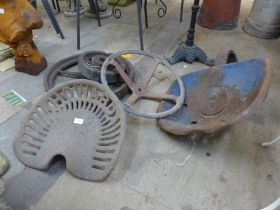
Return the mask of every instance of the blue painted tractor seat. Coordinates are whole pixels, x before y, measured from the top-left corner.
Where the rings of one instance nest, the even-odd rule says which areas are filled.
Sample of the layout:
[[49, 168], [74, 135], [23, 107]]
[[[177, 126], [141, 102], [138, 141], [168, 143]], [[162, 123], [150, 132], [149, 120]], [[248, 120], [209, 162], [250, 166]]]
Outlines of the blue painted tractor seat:
[[[224, 65], [216, 66], [184, 75], [181, 77], [184, 83], [186, 91], [186, 98], [185, 103], [181, 109], [174, 115], [158, 120], [158, 124], [160, 128], [170, 133], [180, 135], [187, 135], [195, 132], [212, 133], [227, 126], [238, 122], [242, 117], [255, 110], [258, 106], [262, 104], [266, 97], [270, 86], [271, 74], [271, 66], [269, 60], [265, 59], [252, 59]], [[170, 109], [175, 104], [170, 101], [162, 101], [159, 106], [158, 112], [162, 112]], [[174, 82], [166, 93], [179, 96], [179, 88], [177, 82]]]

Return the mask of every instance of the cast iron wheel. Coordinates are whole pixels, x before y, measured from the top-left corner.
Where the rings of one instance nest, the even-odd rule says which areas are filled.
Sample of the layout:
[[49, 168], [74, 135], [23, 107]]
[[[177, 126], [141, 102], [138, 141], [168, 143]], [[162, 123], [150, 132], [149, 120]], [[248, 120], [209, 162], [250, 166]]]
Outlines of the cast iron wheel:
[[[114, 54], [107, 58], [103, 64], [101, 71], [101, 80], [103, 85], [110, 89], [110, 88], [106, 79], [106, 70], [109, 65], [114, 65], [116, 70], [121, 76], [132, 92], [132, 94], [127, 100], [124, 104], [125, 111], [132, 115], [144, 118], [157, 119], [166, 117], [172, 115], [180, 109], [184, 103], [185, 99], [185, 90], [183, 82], [178, 73], [172, 68], [170, 64], [159, 56], [154, 54], [138, 50], [127, 50], [129, 51], [124, 51]], [[124, 70], [119, 64], [116, 60], [119, 57], [125, 54], [134, 54], [143, 55], [153, 59], [155, 62], [155, 66], [151, 66], [155, 68], [151, 68], [147, 73], [146, 78], [142, 85], [135, 84], [133, 80], [126, 74]], [[165, 94], [159, 93], [151, 93], [147, 91], [147, 87], [155, 71], [159, 64], [161, 64], [167, 68], [172, 74], [176, 79], [178, 83], [180, 91], [179, 96]], [[166, 100], [172, 101], [176, 104], [172, 108], [166, 111], [159, 113], [150, 113], [139, 111], [132, 107], [131, 105], [135, 104], [138, 100], [143, 99], [159, 100], [157, 101]]]
[[[46, 91], [48, 91], [54, 87], [56, 86], [56, 81], [58, 77], [70, 78], [77, 79], [86, 79], [81, 73], [77, 72], [73, 72], [67, 71], [69, 68], [77, 65], [80, 54], [78, 54], [63, 59], [51, 66], [47, 71], [44, 78], [44, 87]], [[118, 98], [121, 99], [125, 96], [129, 94], [129, 92], [130, 92], [128, 87], [124, 82], [119, 80], [117, 83], [110, 85], [110, 87]], [[133, 79], [133, 76], [134, 70], [131, 64], [130, 63], [130, 68], [128, 68], [129, 76], [129, 78]]]
[[[101, 68], [105, 60], [113, 54], [100, 51], [89, 51], [84, 53], [83, 53], [79, 56], [78, 63], [78, 69], [79, 71], [85, 78], [96, 81], [100, 83], [101, 81], [100, 74]], [[118, 82], [120, 79], [120, 75], [115, 71], [115, 67], [113, 65], [109, 65], [107, 70], [106, 73], [107, 83], [112, 84]], [[121, 67], [125, 69], [127, 73], [132, 66], [130, 62], [126, 59], [122, 58], [118, 58], [117, 61]]]

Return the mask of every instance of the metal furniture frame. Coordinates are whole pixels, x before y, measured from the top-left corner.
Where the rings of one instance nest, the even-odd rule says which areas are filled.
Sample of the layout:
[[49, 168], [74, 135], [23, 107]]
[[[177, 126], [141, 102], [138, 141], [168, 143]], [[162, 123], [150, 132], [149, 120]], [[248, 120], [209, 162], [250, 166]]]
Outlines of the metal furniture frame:
[[173, 65], [181, 61], [185, 61], [189, 63], [194, 63], [192, 62], [197, 61], [209, 66], [211, 66], [215, 65], [215, 60], [213, 59], [209, 59], [207, 55], [202, 49], [198, 47], [194, 44], [195, 30], [197, 15], [200, 8], [200, 0], [194, 0], [192, 7], [192, 14], [190, 24], [188, 31], [187, 38], [184, 44], [180, 44], [179, 46], [172, 57], [168, 59], [169, 63]]
[[[80, 41], [81, 43], [80, 36], [80, 0], [76, 0], [76, 4], [77, 8], [76, 7], [77, 13], [77, 50], [80, 50]], [[101, 22], [99, 14], [99, 9], [97, 0], [88, 0], [90, 6], [93, 11], [95, 11], [96, 16], [98, 21], [98, 24], [99, 28], [101, 26]]]
[[[137, 4], [137, 8], [138, 24], [139, 37], [140, 45], [140, 49], [143, 50], [144, 50], [143, 33], [142, 21], [141, 17], [142, 7], [142, 2], [143, 0], [136, 0]], [[167, 12], [167, 8], [163, 1], [162, 0], [158, 0], [162, 3], [163, 7], [159, 8], [158, 11], [158, 15], [159, 17], [163, 17], [166, 13]], [[145, 23], [145, 27], [148, 28], [148, 19], [147, 4], [147, 0], [144, 0], [144, 8]], [[183, 15], [184, 1], [185, 0], [181, 0], [180, 13], [180, 22], [182, 22]], [[114, 5], [113, 10], [113, 15], [117, 18], [118, 18], [122, 15], [120, 15], [116, 17], [114, 12], [114, 8], [116, 5]], [[119, 14], [121, 14], [120, 10], [118, 10]], [[157, 2], [157, 0], [156, 0], [156, 4]], [[117, 4], [119, 2], [115, 3]], [[161, 13], [163, 14], [160, 14]]]
[[61, 11], [60, 8], [60, 6], [58, 0], [54, 1], [56, 0], [52, 0], [52, 3], [55, 10], [57, 9], [59, 13]]
[[[55, 30], [57, 34], [60, 34], [62, 40], [63, 39], [65, 38], [63, 33], [56, 18], [50, 5], [48, 1], [49, 0], [41, 0], [42, 3], [50, 19]], [[57, 8], [60, 10], [58, 2], [57, 3]], [[54, 2], [54, 0], [53, 0], [53, 4]]]

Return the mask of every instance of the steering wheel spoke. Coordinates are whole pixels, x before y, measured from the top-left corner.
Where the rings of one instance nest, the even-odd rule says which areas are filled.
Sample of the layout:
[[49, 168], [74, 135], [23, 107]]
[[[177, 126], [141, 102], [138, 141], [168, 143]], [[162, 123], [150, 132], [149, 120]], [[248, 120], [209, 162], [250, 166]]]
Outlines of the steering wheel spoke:
[[156, 62], [152, 65], [150, 66], [148, 72], [147, 72], [144, 80], [143, 85], [145, 88], [147, 87], [154, 74], [154, 73], [156, 70], [158, 66], [161, 62], [160, 60], [156, 60]]
[[127, 75], [125, 71], [119, 64], [116, 60], [114, 60], [108, 63], [109, 64], [110, 64], [114, 66], [116, 70], [120, 75], [125, 82], [128, 86], [131, 91], [134, 91], [135, 89], [134, 85], [133, 85], [134, 83], [131, 78]]
[[[125, 111], [132, 115], [140, 117], [145, 118], [155, 119], [164, 118], [173, 114], [177, 112], [181, 108], [184, 103], [185, 99], [185, 90], [183, 82], [181, 78], [177, 72], [171, 67], [171, 65], [160, 56], [147, 52], [136, 50], [129, 50], [114, 54], [107, 58], [103, 65], [101, 69], [101, 80], [103, 85], [109, 88], [108, 83], [106, 79], [106, 72], [108, 65], [114, 65], [115, 68], [132, 92], [132, 95], [128, 99], [126, 103], [124, 103], [124, 107]], [[116, 59], [125, 54], [133, 54], [147, 56], [155, 61], [152, 65], [148, 64], [149, 68], [144, 78], [144, 81], [139, 85], [134, 83], [133, 79], [129, 78], [124, 69], [120, 66], [116, 60]], [[164, 94], [160, 93], [151, 93], [147, 91], [147, 87], [150, 82], [153, 75], [159, 64], [161, 64], [167, 68], [177, 80], [180, 91], [179, 96]], [[158, 100], [156, 101], [168, 100], [174, 102], [175, 105], [170, 109], [166, 111], [158, 113], [149, 113], [136, 110], [132, 105], [133, 105], [141, 99], [145, 99]]]
[[143, 93], [141, 97], [143, 98], [155, 100], [159, 101], [164, 100], [172, 101], [172, 102], [176, 103], [177, 101], [177, 99], [178, 97], [174, 95], [165, 94], [157, 93], [153, 93], [145, 92], [147, 93]]

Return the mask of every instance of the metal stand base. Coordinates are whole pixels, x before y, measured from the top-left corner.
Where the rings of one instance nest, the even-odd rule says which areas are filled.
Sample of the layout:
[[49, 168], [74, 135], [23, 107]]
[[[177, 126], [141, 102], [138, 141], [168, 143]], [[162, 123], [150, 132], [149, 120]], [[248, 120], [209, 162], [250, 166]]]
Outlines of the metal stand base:
[[[215, 60], [213, 59], [208, 59], [208, 58], [205, 52], [200, 48], [194, 45], [195, 32], [195, 28], [197, 16], [198, 12], [200, 8], [199, 3], [200, 0], [194, 0], [194, 2], [192, 8], [192, 15], [189, 29], [188, 30], [187, 39], [184, 44], [181, 44], [177, 49], [174, 54], [168, 61], [170, 64], [174, 64], [184, 60], [190, 63], [195, 62], [193, 61], [198, 61], [208, 66], [214, 66], [215, 64]], [[182, 4], [181, 7], [182, 9]]]
[[194, 61], [198, 61], [208, 66], [214, 66], [215, 64], [215, 60], [213, 59], [209, 59], [204, 51], [200, 48], [196, 46], [188, 46], [185, 44], [181, 44], [177, 49], [174, 54], [169, 60], [168, 58], [168, 62], [173, 65], [181, 61], [185, 61], [189, 63], [193, 63]]

